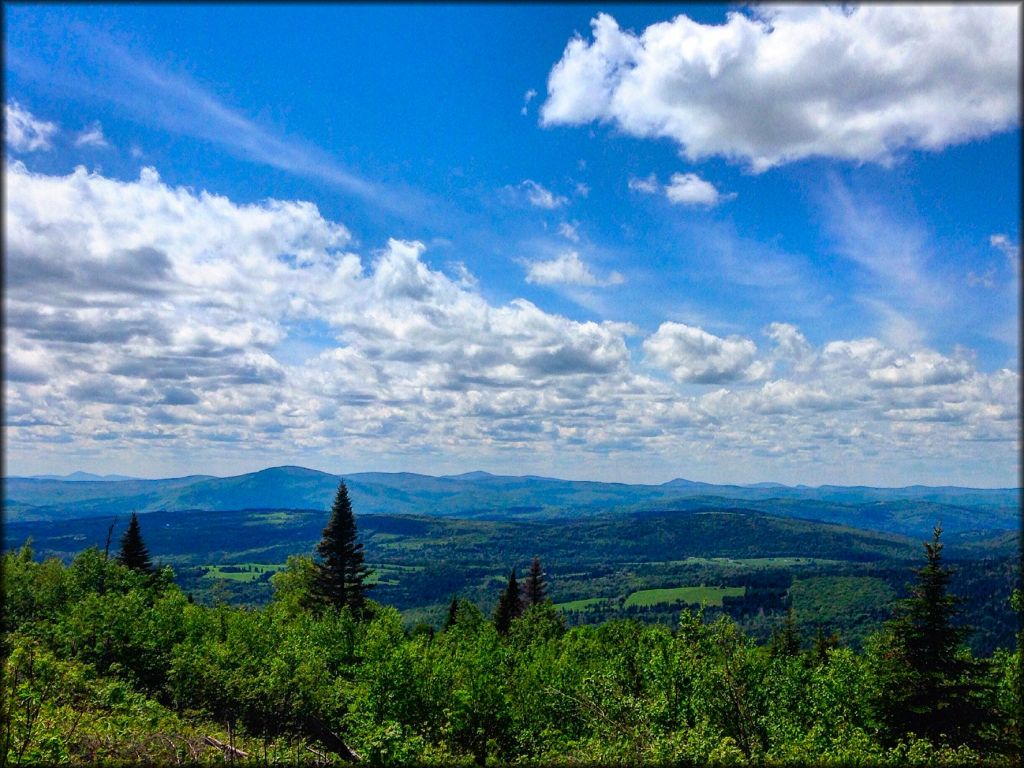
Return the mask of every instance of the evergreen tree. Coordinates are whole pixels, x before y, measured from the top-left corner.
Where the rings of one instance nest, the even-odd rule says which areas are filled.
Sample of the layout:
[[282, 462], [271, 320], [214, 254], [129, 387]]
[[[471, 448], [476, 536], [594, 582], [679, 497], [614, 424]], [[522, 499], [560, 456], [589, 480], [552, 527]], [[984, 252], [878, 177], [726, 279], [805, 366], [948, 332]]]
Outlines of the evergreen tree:
[[508, 633], [513, 619], [519, 617], [522, 613], [522, 605], [519, 587], [517, 582], [514, 567], [511, 572], [506, 588], [499, 599], [494, 615], [495, 626], [498, 632], [503, 635]]
[[332, 508], [330, 520], [323, 531], [322, 538], [316, 549], [322, 561], [318, 563], [314, 585], [316, 595], [320, 603], [338, 608], [349, 606], [357, 616], [362, 615], [367, 591], [372, 585], [365, 584], [370, 571], [364, 562], [363, 544], [358, 541], [354, 517], [346, 486], [343, 480], [339, 485]]
[[970, 628], [953, 624], [959, 600], [946, 592], [952, 573], [941, 561], [941, 526], [935, 526], [932, 542], [925, 542], [926, 566], [914, 570], [918, 580], [910, 586], [910, 597], [899, 602], [882, 638], [878, 709], [895, 739], [911, 731], [937, 744], [946, 739], [974, 742], [978, 724], [986, 718], [979, 706], [978, 673], [975, 662], [961, 644], [970, 633]]
[[453, 596], [452, 600], [449, 606], [448, 613], [442, 629], [446, 632], [448, 630], [456, 624], [458, 616], [458, 605], [459, 601], [457, 596]]
[[524, 586], [524, 600], [527, 606], [538, 605], [546, 600], [546, 585], [539, 558], [535, 556], [532, 561], [531, 568]]
[[818, 624], [812, 647], [809, 653], [809, 659], [812, 664], [824, 664], [828, 663], [828, 652], [839, 647], [839, 637], [835, 634], [826, 635], [824, 628]]
[[149, 554], [142, 537], [136, 513], [132, 512], [128, 528], [121, 538], [121, 546], [118, 561], [129, 568], [143, 573], [152, 574], [154, 571]]
[[801, 649], [801, 639], [796, 624], [793, 610], [791, 605], [787, 611], [783, 626], [772, 634], [770, 646], [770, 653], [772, 657], [789, 656], [798, 656]]

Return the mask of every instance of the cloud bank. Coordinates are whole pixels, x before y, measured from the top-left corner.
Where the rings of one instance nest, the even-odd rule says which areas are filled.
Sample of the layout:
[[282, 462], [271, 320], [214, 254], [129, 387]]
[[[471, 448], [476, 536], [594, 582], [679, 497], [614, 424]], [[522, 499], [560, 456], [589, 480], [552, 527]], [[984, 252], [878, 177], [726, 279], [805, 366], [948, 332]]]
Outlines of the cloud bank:
[[[1010, 370], [981, 373], [966, 350], [947, 354], [918, 345], [900, 349], [874, 338], [836, 339], [812, 345], [793, 324], [773, 323], [760, 343], [741, 335], [720, 336], [693, 325], [667, 321], [646, 336], [628, 324], [567, 318], [520, 298], [500, 305], [489, 302], [474, 282], [431, 266], [423, 243], [393, 239], [369, 255], [354, 253], [346, 226], [328, 220], [309, 202], [272, 200], [244, 206], [216, 194], [166, 185], [152, 168], [128, 182], [78, 169], [66, 177], [33, 173], [15, 161], [5, 173], [6, 447], [18, 462], [146, 462], [153, 474], [225, 451], [263, 465], [301, 454], [339, 465], [389, 455], [407, 466], [418, 456], [445, 456], [464, 465], [532, 459], [555, 471], [559, 460], [603, 470], [635, 457], [638, 466], [670, 466], [680, 458], [720, 466], [766, 458], [779, 468], [841, 466], [914, 466], [924, 458], [939, 466], [1016, 466], [1019, 375]], [[567, 277], [596, 279], [578, 257], [561, 260]], [[643, 355], [630, 351], [635, 336]]]

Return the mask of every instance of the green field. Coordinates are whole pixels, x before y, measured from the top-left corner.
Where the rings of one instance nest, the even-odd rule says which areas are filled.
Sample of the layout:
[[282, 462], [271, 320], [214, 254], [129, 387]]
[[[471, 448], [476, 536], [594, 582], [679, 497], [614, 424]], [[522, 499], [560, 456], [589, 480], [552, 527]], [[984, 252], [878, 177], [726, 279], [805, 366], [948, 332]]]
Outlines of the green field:
[[219, 579], [242, 582], [252, 582], [258, 580], [265, 572], [275, 573], [284, 568], [284, 564], [252, 563], [236, 563], [225, 565], [205, 565], [206, 571], [202, 578]]
[[628, 596], [625, 602], [626, 607], [636, 606], [641, 607], [662, 604], [671, 604], [679, 602], [690, 604], [704, 603], [710, 606], [721, 606], [723, 596], [742, 596], [745, 591], [745, 587], [720, 587], [690, 586], [684, 587], [653, 589], [637, 591]]
[[575, 600], [556, 604], [556, 608], [567, 611], [577, 611], [586, 610], [591, 607], [606, 601], [606, 598], [601, 598], [595, 597]]

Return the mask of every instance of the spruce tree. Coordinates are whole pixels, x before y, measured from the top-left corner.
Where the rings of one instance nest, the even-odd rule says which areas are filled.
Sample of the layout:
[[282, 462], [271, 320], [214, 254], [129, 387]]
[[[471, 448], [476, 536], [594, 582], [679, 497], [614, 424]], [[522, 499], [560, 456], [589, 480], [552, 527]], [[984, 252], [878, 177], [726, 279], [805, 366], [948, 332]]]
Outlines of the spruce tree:
[[546, 597], [546, 585], [539, 558], [535, 556], [531, 564], [531, 568], [524, 586], [524, 600], [527, 606], [537, 605], [545, 601]]
[[332, 507], [331, 516], [316, 550], [322, 561], [318, 563], [314, 585], [316, 594], [322, 604], [340, 609], [348, 605], [356, 616], [362, 616], [367, 590], [372, 586], [365, 582], [371, 571], [364, 563], [363, 544], [358, 541], [354, 517], [345, 482], [339, 484]]
[[960, 645], [970, 633], [970, 628], [954, 624], [959, 599], [947, 593], [952, 571], [941, 563], [941, 526], [935, 526], [932, 542], [925, 542], [926, 565], [914, 570], [918, 581], [910, 586], [910, 597], [899, 602], [884, 634], [886, 667], [882, 675], [879, 707], [894, 739], [910, 732], [926, 738], [937, 744], [946, 738], [970, 744], [986, 714], [978, 706], [977, 664]]
[[522, 614], [522, 606], [520, 592], [515, 573], [515, 569], [513, 567], [506, 587], [501, 596], [495, 609], [494, 617], [495, 627], [500, 634], [504, 635], [509, 632], [512, 620]]
[[454, 595], [449, 606], [448, 613], [442, 629], [446, 631], [453, 627], [457, 623], [458, 615], [458, 597]]
[[136, 513], [132, 512], [128, 528], [121, 538], [121, 545], [118, 560], [121, 564], [136, 571], [152, 575], [154, 571], [148, 551], [142, 537]]

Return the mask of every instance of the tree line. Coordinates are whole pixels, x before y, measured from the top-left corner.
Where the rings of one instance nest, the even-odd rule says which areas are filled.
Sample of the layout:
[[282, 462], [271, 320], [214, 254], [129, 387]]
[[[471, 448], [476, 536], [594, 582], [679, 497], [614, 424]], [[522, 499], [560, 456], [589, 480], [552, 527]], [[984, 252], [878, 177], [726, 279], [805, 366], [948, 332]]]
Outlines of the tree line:
[[802, 638], [790, 616], [768, 644], [758, 645], [726, 615], [707, 622], [700, 611], [684, 611], [676, 628], [620, 620], [569, 629], [549, 599], [542, 564], [535, 557], [521, 589], [513, 568], [491, 617], [467, 600], [453, 596], [443, 627], [405, 629], [399, 611], [370, 599], [372, 585], [346, 487], [341, 483], [314, 557], [295, 555], [273, 579], [274, 600], [261, 609], [198, 605], [174, 585], [171, 569], [154, 566], [134, 514], [115, 557], [91, 547], [66, 566], [56, 559], [37, 562], [28, 544], [4, 557], [3, 667], [0, 755], [4, 765], [108, 761], [143, 762], [361, 762], [372, 764], [594, 763], [715, 763], [1018, 764], [1021, 751], [1021, 645], [978, 659], [963, 644], [969, 629], [957, 623], [958, 602], [948, 591], [950, 570], [943, 562], [940, 529], [927, 544], [909, 596], [859, 653], [828, 637]]

